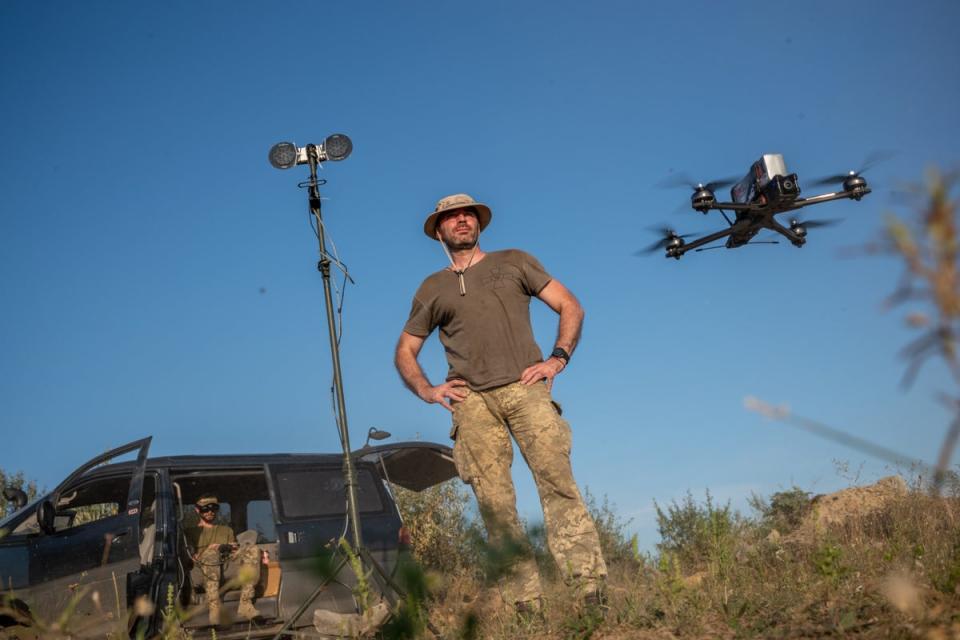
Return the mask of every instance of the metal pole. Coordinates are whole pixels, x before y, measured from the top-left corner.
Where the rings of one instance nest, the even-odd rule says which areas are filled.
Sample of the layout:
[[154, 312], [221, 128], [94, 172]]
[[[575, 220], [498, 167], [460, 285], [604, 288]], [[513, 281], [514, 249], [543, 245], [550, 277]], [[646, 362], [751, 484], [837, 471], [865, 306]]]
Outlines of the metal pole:
[[[381, 589], [382, 596], [392, 605], [396, 604], [397, 598], [390, 594], [390, 590], [404, 598], [404, 592], [399, 586], [363, 545], [356, 493], [357, 477], [350, 445], [338, 344], [336, 334], [330, 278], [331, 261], [326, 250], [325, 235], [321, 212], [321, 201], [318, 184], [317, 171], [319, 160], [316, 144], [306, 146], [310, 175], [308, 195], [311, 214], [316, 217], [320, 259], [317, 266], [322, 276], [333, 372], [333, 379], [336, 404], [335, 413], [344, 455], [343, 470], [349, 525], [352, 530], [353, 549], [360, 560], [372, 566], [374, 579]], [[330, 575], [321, 583], [300, 607], [291, 619], [272, 637], [277, 640], [282, 636], [291, 634], [290, 628], [333, 579]], [[333, 574], [335, 576], [347, 562], [347, 558], [342, 558]], [[437, 629], [427, 620], [426, 624], [436, 637], [441, 638]]]
[[321, 201], [317, 181], [318, 155], [316, 145], [307, 145], [307, 152], [310, 170], [309, 203], [311, 212], [316, 218], [320, 257], [318, 268], [322, 276], [333, 371], [334, 390], [336, 395], [336, 418], [344, 455], [343, 469], [348, 511], [348, 519], [352, 532], [354, 551], [358, 553], [362, 546], [361, 529], [356, 496], [356, 475], [350, 445], [338, 344], [336, 334], [330, 278], [330, 262], [325, 245], [325, 234], [321, 213]]

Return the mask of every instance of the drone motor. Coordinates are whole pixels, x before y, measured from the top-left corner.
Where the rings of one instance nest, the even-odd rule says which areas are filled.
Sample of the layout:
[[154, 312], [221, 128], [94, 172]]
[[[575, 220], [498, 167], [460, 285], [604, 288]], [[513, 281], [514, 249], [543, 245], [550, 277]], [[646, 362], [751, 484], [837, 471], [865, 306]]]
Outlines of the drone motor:
[[672, 257], [679, 259], [682, 254], [680, 250], [685, 244], [683, 237], [679, 236], [675, 232], [671, 232], [669, 236], [664, 240], [665, 244], [666, 257]]
[[692, 206], [696, 210], [704, 214], [707, 214], [716, 201], [713, 191], [706, 186], [698, 185], [691, 197]]
[[843, 188], [845, 192], [850, 192], [853, 199], [859, 201], [867, 192], [867, 183], [865, 179], [855, 172], [852, 172], [843, 182]]

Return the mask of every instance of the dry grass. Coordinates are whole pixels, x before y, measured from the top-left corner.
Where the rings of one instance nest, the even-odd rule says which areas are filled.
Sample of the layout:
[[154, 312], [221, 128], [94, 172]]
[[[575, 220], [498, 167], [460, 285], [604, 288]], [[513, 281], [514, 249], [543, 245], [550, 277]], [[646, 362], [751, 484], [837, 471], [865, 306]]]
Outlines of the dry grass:
[[[783, 500], [757, 501], [768, 509], [748, 518], [706, 501], [687, 500], [669, 505], [661, 513], [661, 530], [671, 534], [656, 554], [623, 553], [631, 545], [610, 504], [592, 505], [593, 514], [601, 528], [611, 562], [607, 590], [609, 608], [604, 619], [582, 610], [571, 589], [554, 578], [545, 579], [545, 619], [521, 621], [502, 601], [494, 585], [487, 584], [476, 565], [466, 563], [441, 571], [429, 566], [421, 576], [428, 591], [425, 601], [410, 600], [408, 607], [424, 607], [434, 628], [446, 638], [532, 639], [561, 638], [809, 638], [824, 637], [960, 639], [960, 498], [936, 497], [918, 488], [890, 496], [864, 514], [849, 510], [846, 518], [832, 517], [803, 537], [791, 534], [819, 522], [816, 503], [808, 508], [797, 504], [803, 492], [792, 492], [789, 513], [803, 512], [803, 519], [786, 518], [771, 504], [788, 504]], [[440, 491], [447, 497], [427, 496], [434, 514], [422, 522], [436, 523], [462, 518], [463, 490], [452, 484]], [[42, 626], [37, 637], [73, 637], [68, 614], [59, 622]], [[386, 637], [433, 637], [421, 624], [395, 627]], [[186, 614], [170, 609], [167, 638], [187, 638], [176, 619]], [[478, 543], [465, 526], [463, 539], [448, 541], [467, 548]], [[475, 557], [481, 557], [487, 550], [474, 546]], [[445, 512], [451, 501], [453, 513]]]
[[614, 562], [608, 582], [609, 611], [602, 621], [582, 612], [570, 589], [558, 582], [547, 583], [545, 621], [521, 622], [480, 577], [466, 570], [437, 584], [429, 605], [430, 618], [446, 637], [465, 637], [466, 621], [474, 618], [479, 622], [473, 638], [795, 638], [799, 637], [942, 638], [960, 637], [960, 501], [913, 491], [893, 499], [865, 517], [854, 516], [821, 530], [804, 543], [790, 543], [763, 524], [763, 519], [741, 520], [720, 539], [694, 553], [679, 554], [676, 550]]

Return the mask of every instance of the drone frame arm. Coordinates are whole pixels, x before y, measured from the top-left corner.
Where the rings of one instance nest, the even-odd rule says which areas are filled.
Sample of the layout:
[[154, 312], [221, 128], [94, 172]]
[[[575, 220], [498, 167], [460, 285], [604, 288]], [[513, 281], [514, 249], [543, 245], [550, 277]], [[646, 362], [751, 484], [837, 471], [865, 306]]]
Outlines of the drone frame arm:
[[[858, 190], [844, 191], [827, 193], [807, 198], [798, 198], [791, 204], [782, 208], [778, 213], [796, 210], [808, 206], [841, 199], [859, 199], [873, 191], [869, 187], [865, 186]], [[750, 211], [764, 208], [768, 205], [754, 202], [746, 203], [721, 202], [717, 201], [709, 204], [708, 209], [713, 210]]]
[[768, 228], [784, 236], [792, 243], [796, 246], [801, 246], [806, 242], [805, 238], [798, 235], [788, 228], [771, 218], [767, 227]]
[[763, 205], [759, 205], [756, 203], [745, 203], [723, 202], [715, 201], [709, 205], [708, 209], [715, 210], [747, 211], [756, 209]]
[[854, 199], [869, 194], [872, 190], [868, 187], [864, 187], [861, 191], [857, 192], [853, 191], [845, 191], [828, 193], [808, 198], [797, 198], [789, 208], [784, 208], [780, 213], [796, 210], [808, 206], [841, 199]]
[[734, 231], [734, 227], [730, 227], [721, 231], [702, 237], [675, 249], [672, 255], [668, 253], [667, 257], [674, 257], [678, 258], [688, 251], [692, 250], [714, 241], [731, 235]]

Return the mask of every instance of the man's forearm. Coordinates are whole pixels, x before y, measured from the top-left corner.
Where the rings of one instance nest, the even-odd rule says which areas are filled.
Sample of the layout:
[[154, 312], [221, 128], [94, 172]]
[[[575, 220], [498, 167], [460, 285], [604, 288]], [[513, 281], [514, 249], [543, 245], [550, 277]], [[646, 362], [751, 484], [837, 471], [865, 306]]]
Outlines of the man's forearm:
[[565, 350], [567, 353], [572, 355], [579, 341], [581, 333], [584, 316], [584, 312], [581, 306], [575, 302], [566, 304], [560, 311], [559, 315], [558, 332], [555, 345]]
[[564, 286], [559, 281], [553, 280], [546, 284], [537, 295], [545, 303], [559, 315], [557, 336], [555, 346], [563, 349], [568, 354], [572, 354], [578, 344], [584, 315], [584, 311], [575, 296]]
[[416, 358], [416, 356], [402, 349], [397, 349], [395, 356], [395, 365], [400, 376], [407, 388], [416, 395], [424, 400], [424, 392], [432, 386], [430, 382], [425, 375]]
[[466, 382], [458, 379], [448, 381], [434, 387], [427, 378], [419, 364], [417, 357], [425, 339], [403, 332], [398, 343], [395, 354], [395, 365], [405, 385], [424, 402], [441, 404], [446, 410], [453, 411], [452, 402], [459, 402], [466, 398]]

